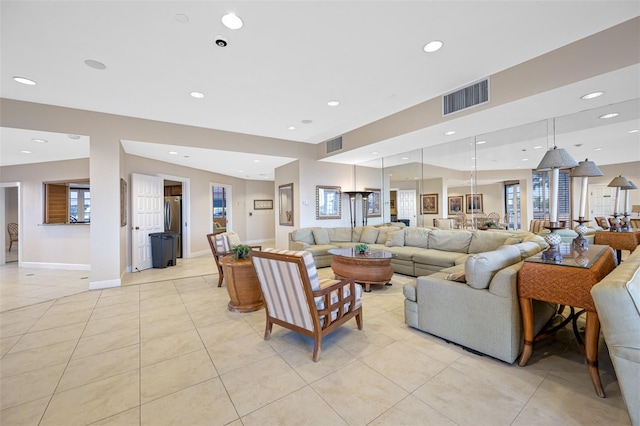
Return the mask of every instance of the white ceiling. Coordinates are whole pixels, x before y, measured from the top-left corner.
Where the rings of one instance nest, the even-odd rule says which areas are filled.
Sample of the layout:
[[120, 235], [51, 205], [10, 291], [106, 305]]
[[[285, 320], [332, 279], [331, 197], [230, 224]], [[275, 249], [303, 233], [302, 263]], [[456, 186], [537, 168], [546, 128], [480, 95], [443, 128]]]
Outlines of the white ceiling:
[[[227, 2], [149, 1], [127, 2], [91, 1], [74, 2], [44, 1], [39, 2], [7, 1], [1, 2], [1, 97], [316, 144], [508, 68], [639, 15], [640, 5], [637, 1], [326, 1], [239, 1]], [[639, 98], [637, 66], [616, 74], [601, 76], [599, 80], [563, 88], [511, 105], [464, 117], [451, 123], [459, 126], [457, 140], [502, 128]], [[144, 141], [123, 141], [125, 152], [244, 178], [273, 180], [273, 168], [292, 160], [286, 156], [259, 156], [208, 149], [186, 149]], [[352, 164], [370, 158], [371, 149], [390, 155], [443, 142], [442, 128], [435, 127], [330, 158]], [[40, 145], [34, 154], [16, 154], [32, 136], [3, 128], [0, 166], [47, 158]], [[226, 12], [234, 12], [244, 20], [244, 28], [230, 31], [219, 20]], [[605, 89], [605, 96], [585, 103], [576, 102], [573, 91]], [[446, 43], [438, 53], [428, 54], [421, 49], [426, 42], [437, 39]], [[637, 135], [631, 142], [625, 161], [640, 161]], [[36, 80], [37, 86], [23, 86], [11, 80], [14, 75]], [[87, 58], [105, 63], [106, 70], [96, 70], [83, 64]], [[215, 46], [214, 40], [221, 34], [230, 42], [226, 49]], [[205, 99], [194, 99], [188, 94], [193, 91], [205, 93]], [[338, 107], [326, 106], [332, 98], [341, 101]], [[178, 13], [189, 18], [185, 24], [176, 19]], [[167, 160], [170, 149], [179, 152]], [[63, 150], [77, 155], [80, 150]], [[505, 156], [515, 158], [516, 150]]]

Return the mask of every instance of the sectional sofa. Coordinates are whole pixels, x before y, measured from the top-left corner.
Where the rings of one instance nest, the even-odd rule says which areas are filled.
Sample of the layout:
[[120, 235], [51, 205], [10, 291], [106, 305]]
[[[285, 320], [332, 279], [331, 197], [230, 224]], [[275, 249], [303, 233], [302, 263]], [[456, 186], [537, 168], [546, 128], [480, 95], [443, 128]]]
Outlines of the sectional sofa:
[[591, 293], [600, 319], [601, 327], [631, 421], [634, 426], [640, 426], [640, 246], [613, 271], [591, 289]]
[[[510, 363], [514, 362], [523, 347], [522, 323], [517, 294], [517, 274], [523, 259], [541, 251], [548, 246], [541, 237], [528, 232], [499, 230], [444, 230], [428, 227], [423, 228], [391, 226], [375, 227], [337, 228], [305, 228], [289, 233], [289, 248], [293, 250], [307, 250], [312, 253], [318, 266], [330, 266], [332, 256], [326, 250], [337, 247], [350, 247], [360, 242], [368, 243], [371, 248], [386, 250], [396, 255], [391, 261], [394, 272], [418, 277], [415, 282], [404, 286], [405, 322], [410, 326], [435, 335], [470, 349]], [[535, 327], [537, 333], [553, 317], [556, 307], [552, 304], [534, 301]]]

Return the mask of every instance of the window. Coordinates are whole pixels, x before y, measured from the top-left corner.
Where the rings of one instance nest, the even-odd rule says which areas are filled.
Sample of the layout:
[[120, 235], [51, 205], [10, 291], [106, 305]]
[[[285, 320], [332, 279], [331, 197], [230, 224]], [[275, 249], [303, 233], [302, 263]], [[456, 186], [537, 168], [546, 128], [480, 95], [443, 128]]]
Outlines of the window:
[[[533, 172], [533, 219], [548, 220], [550, 215], [549, 212], [549, 205], [550, 173], [546, 172]], [[571, 179], [569, 175], [569, 170], [563, 171], [561, 170], [559, 174], [558, 191], [558, 221], [565, 221], [565, 223], [570, 223], [571, 217]]]
[[44, 183], [44, 223], [49, 224], [72, 223], [90, 223], [91, 214], [90, 197], [90, 189], [88, 180], [80, 180], [71, 182], [48, 182]]

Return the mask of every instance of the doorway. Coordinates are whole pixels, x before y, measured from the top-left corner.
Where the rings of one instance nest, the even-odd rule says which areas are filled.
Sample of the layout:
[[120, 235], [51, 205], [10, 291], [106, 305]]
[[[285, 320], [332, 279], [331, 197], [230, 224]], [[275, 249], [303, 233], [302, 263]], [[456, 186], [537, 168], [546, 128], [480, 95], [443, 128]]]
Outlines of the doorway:
[[18, 224], [18, 236], [20, 235], [19, 190], [19, 183], [14, 183], [4, 183], [0, 184], [0, 226], [2, 226], [0, 242], [3, 249], [0, 258], [0, 265], [7, 263], [19, 262], [21, 252], [19, 239], [12, 242], [8, 232], [8, 224]]
[[521, 219], [520, 188], [519, 181], [510, 181], [504, 183], [505, 199], [505, 212], [508, 218], [507, 229], [515, 229], [513, 230], [521, 229]]
[[416, 205], [416, 190], [397, 190], [397, 200], [396, 204], [397, 210], [397, 222], [404, 222], [408, 226], [416, 226], [416, 214], [417, 210]]
[[178, 235], [176, 254], [177, 259], [183, 257], [182, 243], [183, 237], [183, 222], [182, 218], [183, 204], [183, 186], [182, 182], [164, 179], [164, 232], [172, 232]]

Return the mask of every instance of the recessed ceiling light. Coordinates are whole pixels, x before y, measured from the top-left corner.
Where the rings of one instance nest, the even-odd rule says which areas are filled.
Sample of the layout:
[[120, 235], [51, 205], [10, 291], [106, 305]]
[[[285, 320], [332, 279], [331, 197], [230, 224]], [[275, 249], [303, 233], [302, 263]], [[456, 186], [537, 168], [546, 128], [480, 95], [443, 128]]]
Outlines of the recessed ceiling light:
[[409, 157], [403, 157], [400, 159], [405, 160], [409, 160]]
[[640, 130], [638, 129], [635, 129], [628, 131], [628, 133], [638, 133]]
[[477, 145], [485, 144], [487, 142], [483, 140], [481, 141], [477, 141], [476, 144]]
[[434, 40], [426, 44], [423, 48], [424, 51], [428, 53], [432, 53], [437, 51], [443, 46], [443, 42], [438, 40]]
[[310, 124], [314, 121], [309, 119], [305, 119], [301, 121], [301, 123], [306, 124]]
[[533, 149], [540, 149], [543, 147], [541, 146], [534, 146]]
[[195, 92], [191, 92], [190, 94], [193, 98], [200, 99], [204, 98], [205, 96], [204, 94], [200, 92], [194, 91]]
[[238, 170], [238, 173], [244, 173], [244, 171], [242, 170]]
[[620, 114], [618, 113], [609, 113], [601, 116], [598, 118], [605, 119], [612, 118], [617, 116]]
[[444, 135], [448, 136], [452, 135], [456, 133], [456, 131], [448, 131], [444, 133]]
[[36, 82], [30, 79], [22, 77], [16, 76], [12, 78], [15, 80], [13, 81], [26, 85], [36, 85]]
[[294, 130], [297, 128], [294, 126], [290, 126], [286, 128], [289, 130]]
[[600, 91], [596, 91], [598, 92], [594, 92], [586, 94], [582, 96], [581, 95], [581, 99], [586, 100], [596, 98], [601, 96], [606, 92]]
[[594, 148], [594, 151], [599, 151], [603, 149], [603, 147], [598, 147]]
[[233, 13], [229, 13], [223, 16], [222, 17], [222, 23], [228, 28], [233, 30], [242, 28], [243, 24], [243, 23], [242, 19]]
[[262, 160], [256, 159], [254, 159], [253, 161], [254, 163], [258, 163]]
[[177, 13], [175, 16], [175, 20], [180, 23], [187, 23], [189, 20], [188, 16], [184, 14], [180, 13]]
[[528, 161], [528, 158], [523, 158], [521, 161], [526, 162], [524, 161]]
[[81, 136], [80, 135], [70, 134], [67, 136], [71, 139], [77, 140], [81, 138]]
[[376, 155], [380, 153], [377, 151], [373, 151], [369, 154], [374, 155]]
[[90, 59], [86, 59], [84, 62], [87, 66], [98, 70], [102, 70], [106, 69], [106, 65], [105, 64], [95, 60]]
[[471, 157], [471, 160], [476, 160], [476, 157]]
[[335, 100], [331, 100], [327, 102], [327, 105], [330, 106], [337, 106], [339, 105], [339, 101]]
[[33, 154], [33, 152], [28, 150], [22, 150], [19, 152], [26, 154]]
[[32, 138], [31, 141], [38, 143], [47, 143], [48, 141], [44, 139], [38, 138]]
[[179, 153], [175, 151], [169, 151], [168, 153], [171, 155], [176, 155]]

